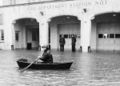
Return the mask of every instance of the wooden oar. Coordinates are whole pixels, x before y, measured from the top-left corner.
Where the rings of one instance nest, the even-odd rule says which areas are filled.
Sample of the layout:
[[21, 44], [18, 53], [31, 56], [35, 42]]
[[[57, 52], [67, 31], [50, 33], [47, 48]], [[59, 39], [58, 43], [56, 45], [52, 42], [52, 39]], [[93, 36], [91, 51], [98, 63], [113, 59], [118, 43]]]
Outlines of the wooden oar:
[[41, 57], [38, 56], [37, 58], [26, 67], [21, 70], [21, 72], [23, 72], [27, 69], [34, 63]]

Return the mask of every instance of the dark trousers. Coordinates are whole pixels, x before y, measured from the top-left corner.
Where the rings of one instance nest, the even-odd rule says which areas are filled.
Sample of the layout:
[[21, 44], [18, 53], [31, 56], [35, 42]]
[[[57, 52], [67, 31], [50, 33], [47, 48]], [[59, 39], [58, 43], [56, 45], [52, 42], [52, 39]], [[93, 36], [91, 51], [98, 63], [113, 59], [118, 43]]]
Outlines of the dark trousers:
[[76, 44], [72, 45], [72, 51], [75, 52], [76, 50], [75, 45]]
[[60, 51], [64, 51], [64, 45], [60, 45]]

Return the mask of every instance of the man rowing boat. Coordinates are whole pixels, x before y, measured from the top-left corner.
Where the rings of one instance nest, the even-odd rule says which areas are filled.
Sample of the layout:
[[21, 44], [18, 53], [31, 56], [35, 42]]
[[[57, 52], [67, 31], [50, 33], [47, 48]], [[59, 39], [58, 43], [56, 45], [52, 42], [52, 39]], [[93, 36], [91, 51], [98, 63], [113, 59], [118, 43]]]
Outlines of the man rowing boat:
[[40, 59], [41, 60], [43, 64], [44, 63], [53, 63], [53, 57], [48, 46], [46, 46], [44, 52], [43, 51], [42, 57], [40, 56], [38, 61], [38, 63]]

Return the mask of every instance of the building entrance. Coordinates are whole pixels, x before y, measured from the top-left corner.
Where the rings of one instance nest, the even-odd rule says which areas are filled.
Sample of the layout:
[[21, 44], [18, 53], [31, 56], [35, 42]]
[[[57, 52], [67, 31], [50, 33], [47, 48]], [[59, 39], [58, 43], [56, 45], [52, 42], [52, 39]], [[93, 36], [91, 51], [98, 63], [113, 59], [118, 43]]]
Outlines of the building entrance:
[[16, 24], [14, 26], [14, 33], [15, 31], [14, 35], [15, 33], [14, 38], [15, 36], [14, 44], [14, 48], [17, 49], [30, 49], [28, 50], [33, 49], [34, 49], [38, 48], [39, 44], [39, 24], [36, 20], [36, 19], [29, 18], [26, 18], [22, 19], [16, 20]]
[[76, 49], [78, 50], [80, 46], [80, 27], [79, 23], [71, 23], [69, 24], [59, 24], [58, 27], [59, 39], [61, 35], [63, 35], [65, 39], [65, 49], [71, 50], [72, 44], [71, 42], [73, 41], [71, 40], [73, 35], [74, 36], [76, 37]]
[[97, 46], [98, 50], [111, 50], [109, 51], [114, 50], [112, 51], [116, 50], [120, 50], [120, 22], [108, 22], [104, 23], [100, 23], [96, 26], [98, 26], [98, 45]]

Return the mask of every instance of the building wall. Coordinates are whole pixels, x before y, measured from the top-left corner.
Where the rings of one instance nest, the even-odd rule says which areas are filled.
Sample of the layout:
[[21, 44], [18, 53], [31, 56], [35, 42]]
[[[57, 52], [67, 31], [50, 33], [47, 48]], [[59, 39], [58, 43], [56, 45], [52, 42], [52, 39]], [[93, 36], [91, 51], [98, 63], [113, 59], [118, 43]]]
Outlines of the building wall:
[[91, 32], [91, 38], [90, 42], [91, 48], [92, 50], [96, 50], [97, 43], [96, 45], [97, 41], [97, 31], [96, 22], [94, 21], [92, 21], [92, 25], [91, 29], [92, 27]]
[[[3, 16], [3, 25], [0, 25], [0, 28], [5, 30], [5, 38], [4, 43], [0, 43], [1, 48], [6, 49], [11, 49], [11, 45], [15, 44], [13, 42], [13, 24], [17, 19], [26, 18], [35, 18], [39, 23], [43, 20], [44, 20], [48, 21], [52, 19], [51, 18], [63, 15], [70, 15], [75, 16], [81, 21], [85, 21], [90, 20], [90, 21], [94, 20], [95, 16], [100, 14], [112, 12], [116, 12], [119, 13], [120, 11], [120, 4], [119, 0], [79, 0], [81, 1], [77, 0], [73, 1], [59, 1], [55, 2], [51, 1], [52, 2], [41, 3], [25, 4], [9, 6], [0, 7], [0, 14], [4, 15]], [[92, 27], [91, 40], [95, 39], [91, 43], [91, 45], [93, 49], [96, 49], [96, 25], [93, 21]], [[50, 34], [53, 36], [54, 34], [57, 38], [57, 34], [53, 32], [57, 32], [57, 30], [55, 29], [57, 26], [53, 24], [51, 24], [52, 30], [51, 30], [53, 34]], [[58, 46], [56, 43], [54, 46]], [[50, 43], [54, 44], [53, 42]], [[55, 42], [59, 40], [54, 41]]]
[[54, 23], [52, 23], [51, 26], [50, 30], [51, 28], [50, 32], [51, 30], [50, 34], [51, 32], [51, 45], [52, 47], [50, 48], [55, 49], [59, 47], [58, 44], [59, 46], [59, 41], [58, 36], [60, 36], [56, 33], [58, 33], [57, 25]]

